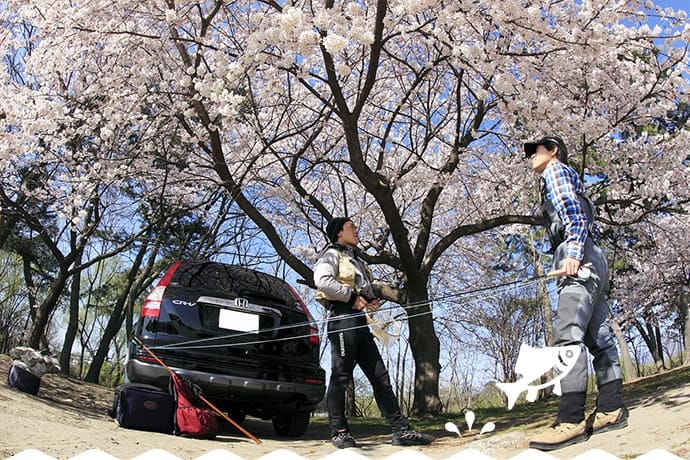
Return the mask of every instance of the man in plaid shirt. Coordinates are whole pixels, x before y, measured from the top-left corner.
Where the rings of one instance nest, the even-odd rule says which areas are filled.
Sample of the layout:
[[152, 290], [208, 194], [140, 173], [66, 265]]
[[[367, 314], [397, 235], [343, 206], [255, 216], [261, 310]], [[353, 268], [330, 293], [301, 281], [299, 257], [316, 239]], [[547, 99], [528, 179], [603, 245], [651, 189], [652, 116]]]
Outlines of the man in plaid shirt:
[[[548, 136], [537, 141], [525, 143], [524, 149], [534, 171], [541, 175], [543, 182], [543, 214], [553, 253], [553, 267], [564, 272], [558, 283], [558, 301], [554, 333], [554, 347], [577, 344], [582, 348], [578, 361], [561, 382], [562, 393], [555, 423], [544, 432], [537, 435], [530, 441], [530, 447], [542, 450], [553, 450], [585, 440], [594, 432], [602, 432], [627, 426], [628, 412], [622, 400], [622, 376], [615, 341], [608, 322], [609, 310], [607, 299], [609, 288], [609, 275], [607, 261], [598, 245], [600, 234], [594, 220], [594, 206], [584, 194], [584, 186], [577, 172], [567, 164], [567, 150], [562, 139], [556, 136]], [[585, 422], [585, 403], [588, 376], [585, 346], [592, 356], [599, 394], [596, 409]]]

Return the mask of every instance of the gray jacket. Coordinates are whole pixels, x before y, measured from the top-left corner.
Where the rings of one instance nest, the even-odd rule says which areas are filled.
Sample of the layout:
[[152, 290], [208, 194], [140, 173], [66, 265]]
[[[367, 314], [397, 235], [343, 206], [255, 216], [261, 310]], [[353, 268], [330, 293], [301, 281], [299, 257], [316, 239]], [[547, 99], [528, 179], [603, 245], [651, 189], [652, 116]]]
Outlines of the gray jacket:
[[317, 291], [317, 299], [344, 302], [350, 302], [353, 292], [370, 300], [376, 298], [372, 284], [373, 282], [370, 271], [364, 262], [356, 256], [353, 248], [349, 246], [335, 243], [330, 245], [320, 254], [314, 267], [314, 280]]

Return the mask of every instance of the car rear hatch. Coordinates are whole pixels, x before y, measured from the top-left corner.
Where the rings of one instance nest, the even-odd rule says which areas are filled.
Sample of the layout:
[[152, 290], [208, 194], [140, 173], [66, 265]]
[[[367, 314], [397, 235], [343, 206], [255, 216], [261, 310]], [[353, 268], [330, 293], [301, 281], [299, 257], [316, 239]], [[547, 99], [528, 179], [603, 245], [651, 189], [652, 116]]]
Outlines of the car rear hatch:
[[195, 262], [185, 261], [178, 265], [171, 276], [160, 301], [160, 309], [157, 319], [145, 321], [141, 336], [154, 348], [156, 353], [167, 365], [200, 372], [223, 373], [237, 377], [292, 382], [322, 381], [323, 373], [318, 360], [319, 347], [317, 332], [308, 312], [284, 281], [266, 274], [233, 266], [210, 262]]

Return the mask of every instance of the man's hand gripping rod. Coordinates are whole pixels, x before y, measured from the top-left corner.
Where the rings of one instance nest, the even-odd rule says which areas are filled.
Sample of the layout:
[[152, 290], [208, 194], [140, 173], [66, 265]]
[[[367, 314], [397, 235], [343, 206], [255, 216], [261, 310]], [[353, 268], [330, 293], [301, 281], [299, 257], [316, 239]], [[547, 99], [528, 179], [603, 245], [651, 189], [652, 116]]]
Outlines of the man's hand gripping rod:
[[[581, 265], [577, 273], [577, 277], [584, 280], [588, 279], [591, 275], [591, 271], [592, 263], [586, 263]], [[559, 269], [553, 270], [547, 273], [546, 276], [548, 278], [565, 275], [565, 268], [561, 268]]]

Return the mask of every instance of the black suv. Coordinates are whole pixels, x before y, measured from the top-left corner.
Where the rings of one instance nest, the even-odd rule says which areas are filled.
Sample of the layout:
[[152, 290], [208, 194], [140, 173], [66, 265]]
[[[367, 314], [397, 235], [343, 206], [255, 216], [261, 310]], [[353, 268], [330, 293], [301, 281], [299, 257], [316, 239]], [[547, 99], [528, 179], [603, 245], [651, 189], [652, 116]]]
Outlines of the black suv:
[[[235, 422], [241, 422], [248, 415], [271, 420], [277, 435], [295, 437], [303, 435], [309, 424], [310, 416], [325, 394], [325, 372], [319, 364], [319, 336], [316, 324], [296, 291], [284, 281], [276, 277], [250, 269], [215, 262], [183, 260], [174, 264], [144, 301], [134, 335], [176, 373], [191, 380], [201, 388], [205, 397], [220, 409], [228, 412]], [[170, 375], [135, 340], [129, 346], [126, 381], [150, 384], [167, 389]]]

